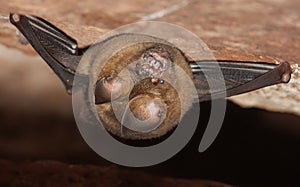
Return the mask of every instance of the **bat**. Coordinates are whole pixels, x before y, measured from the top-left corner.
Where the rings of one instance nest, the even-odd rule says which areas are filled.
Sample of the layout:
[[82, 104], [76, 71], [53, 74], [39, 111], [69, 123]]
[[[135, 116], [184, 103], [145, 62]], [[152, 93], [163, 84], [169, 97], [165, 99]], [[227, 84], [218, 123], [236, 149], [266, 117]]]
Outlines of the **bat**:
[[[114, 135], [130, 139], [147, 139], [159, 137], [174, 129], [180, 120], [180, 116], [187, 112], [194, 102], [201, 102], [213, 99], [228, 97], [248, 92], [268, 86], [283, 83], [288, 83], [291, 77], [292, 70], [288, 62], [283, 62], [278, 65], [260, 62], [221, 60], [209, 60], [190, 61], [180, 49], [165, 40], [147, 35], [126, 33], [113, 36], [93, 46], [96, 52], [98, 48], [108, 48], [101, 54], [96, 54], [97, 57], [105, 59], [104, 61], [99, 60], [88, 52], [90, 46], [79, 48], [76, 40], [69, 36], [64, 32], [47, 21], [39, 17], [12, 13], [9, 17], [11, 23], [18, 29], [37, 52], [45, 61], [61, 80], [69, 94], [72, 94], [74, 76], [85, 77], [89, 75], [75, 71], [80, 63], [90, 63], [83, 60], [85, 55], [96, 64], [101, 63], [102, 68], [95, 78], [94, 91], [94, 101], [99, 117], [108, 131]], [[116, 119], [112, 105], [124, 102], [124, 98], [130, 98], [125, 108], [120, 107], [122, 111], [120, 120]], [[211, 86], [224, 83], [225, 87]], [[196, 91], [196, 96], [190, 86], [190, 82]], [[126, 69], [124, 76], [119, 75]], [[172, 86], [167, 79], [174, 82]], [[110, 49], [119, 51], [115, 53]], [[111, 57], [106, 59], [102, 56]]]

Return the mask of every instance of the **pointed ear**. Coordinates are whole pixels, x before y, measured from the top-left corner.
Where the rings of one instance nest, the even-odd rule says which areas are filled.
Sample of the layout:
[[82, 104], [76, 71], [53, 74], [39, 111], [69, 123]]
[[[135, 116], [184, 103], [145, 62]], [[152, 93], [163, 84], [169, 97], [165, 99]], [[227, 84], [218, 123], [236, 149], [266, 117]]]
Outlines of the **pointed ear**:
[[71, 91], [74, 76], [78, 63], [81, 59], [82, 51], [78, 47], [76, 41], [65, 33], [50, 23], [43, 19], [35, 16], [23, 15], [11, 13], [9, 17], [10, 21], [24, 36], [32, 46], [47, 63], [63, 82], [67, 90]]
[[[220, 61], [211, 61], [207, 60], [205, 61], [191, 62], [190, 64], [191, 70], [192, 68], [194, 82], [198, 92], [198, 96], [200, 101], [210, 100], [212, 95], [214, 98], [218, 98], [223, 97], [225, 92], [227, 98], [228, 97], [240, 94], [251, 91], [268, 86], [283, 83], [288, 83], [291, 77], [292, 70], [288, 62], [284, 62], [278, 65], [266, 63], [258, 62], [227, 61], [226, 60]], [[211, 89], [208, 83], [208, 79], [213, 82], [217, 84], [220, 82], [224, 81], [226, 90], [219, 89], [216, 87]], [[222, 71], [216, 71], [217, 69]]]

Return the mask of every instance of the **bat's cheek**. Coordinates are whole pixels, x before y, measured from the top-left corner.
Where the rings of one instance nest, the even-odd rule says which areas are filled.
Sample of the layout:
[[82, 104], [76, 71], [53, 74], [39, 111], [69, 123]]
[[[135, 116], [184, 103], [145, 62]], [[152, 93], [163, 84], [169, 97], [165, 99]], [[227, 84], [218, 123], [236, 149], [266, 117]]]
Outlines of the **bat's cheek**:
[[126, 107], [125, 111], [122, 118], [121, 124], [127, 128], [133, 131], [140, 133], [147, 133], [152, 131], [156, 129], [161, 125], [165, 118], [166, 114], [165, 112], [167, 107], [165, 103], [159, 98], [153, 97], [146, 95], [140, 95], [136, 97], [130, 100], [130, 101]]

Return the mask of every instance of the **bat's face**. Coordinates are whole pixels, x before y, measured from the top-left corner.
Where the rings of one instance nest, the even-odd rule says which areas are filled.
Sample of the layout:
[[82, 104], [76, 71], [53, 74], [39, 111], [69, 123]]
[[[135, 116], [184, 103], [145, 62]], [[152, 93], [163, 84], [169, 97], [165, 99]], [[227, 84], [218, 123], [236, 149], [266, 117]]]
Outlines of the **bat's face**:
[[193, 97], [190, 95], [195, 95], [192, 80], [192, 73], [184, 56], [180, 50], [163, 40], [143, 35], [137, 36], [125, 34], [112, 38], [106, 44], [108, 49], [113, 45], [124, 45], [121, 43], [126, 42], [127, 47], [123, 47], [118, 51], [113, 51], [108, 59], [103, 62], [96, 62], [103, 65], [98, 73], [95, 88], [95, 100], [97, 112], [105, 127], [108, 131], [118, 136], [128, 139], [148, 139], [162, 136], [174, 128], [179, 122], [181, 118], [188, 110], [192, 104]]

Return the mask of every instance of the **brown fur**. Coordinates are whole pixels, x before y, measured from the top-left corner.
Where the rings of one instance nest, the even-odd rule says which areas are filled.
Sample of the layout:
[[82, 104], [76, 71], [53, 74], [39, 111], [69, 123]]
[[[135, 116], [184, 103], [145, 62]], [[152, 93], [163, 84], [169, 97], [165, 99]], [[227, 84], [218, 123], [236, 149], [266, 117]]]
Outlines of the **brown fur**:
[[[169, 75], [174, 82], [179, 87], [178, 92], [166, 81], [162, 84], [153, 84], [149, 78], [143, 80], [134, 85], [129, 98], [130, 99], [142, 94], [147, 94], [152, 97], [157, 97], [163, 100], [167, 106], [166, 117], [160, 126], [156, 129], [146, 134], [132, 133], [126, 133], [124, 138], [133, 139], [148, 139], [162, 136], [175, 127], [180, 122], [180, 118], [187, 112], [192, 104], [192, 91], [190, 88], [191, 85], [187, 83], [185, 79], [182, 79], [182, 73], [175, 68]], [[171, 53], [174, 63], [184, 70], [184, 71], [191, 79], [192, 74], [184, 56], [176, 47], [170, 45], [163, 40], [153, 39], [154, 41], [150, 38], [150, 41], [141, 41], [140, 43], [136, 43], [122, 49], [112, 55], [104, 65], [101, 71], [98, 75], [98, 80], [106, 76], [115, 77], [129, 64], [139, 59], [146, 50], [155, 46], [159, 45], [167, 49], [169, 53]], [[102, 120], [103, 124], [108, 131], [118, 136], [121, 136], [121, 127], [120, 123], [116, 118], [113, 111], [111, 103], [104, 103], [106, 104], [96, 105], [96, 109], [101, 120]], [[121, 37], [120, 40], [125, 39], [129, 39], [125, 37]], [[182, 99], [182, 106], [181, 103], [179, 97]], [[114, 102], [123, 102], [122, 100]], [[181, 107], [183, 113], [181, 115]]]

